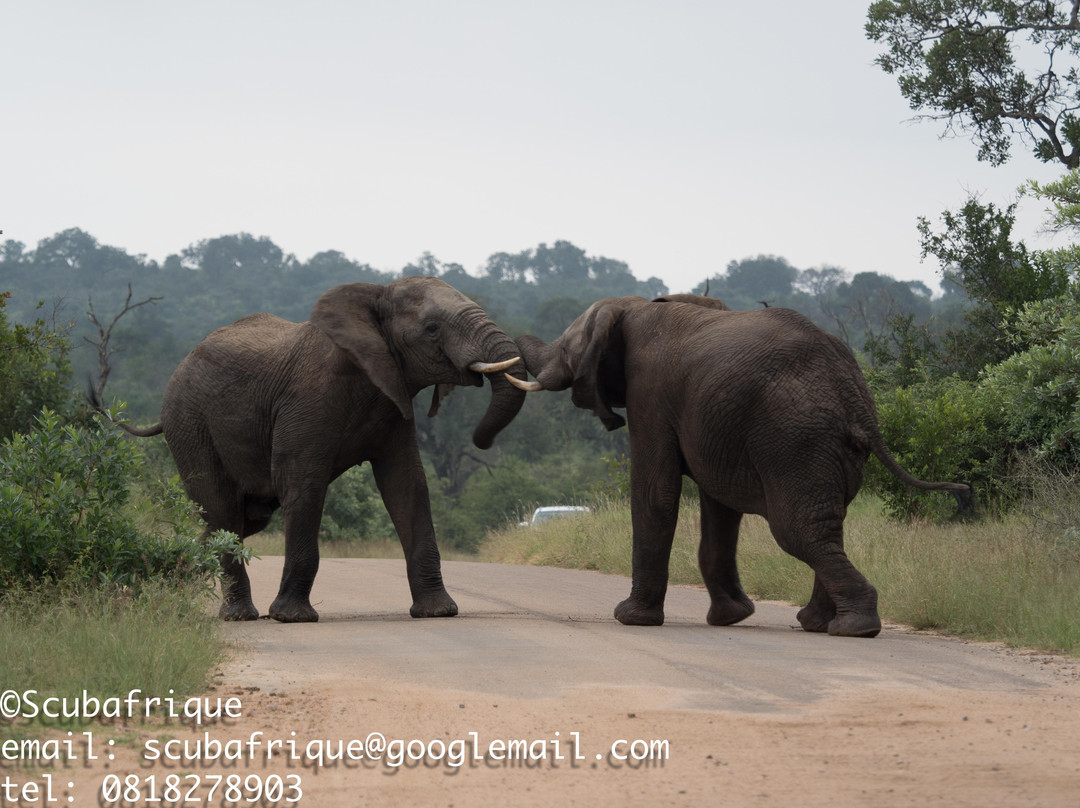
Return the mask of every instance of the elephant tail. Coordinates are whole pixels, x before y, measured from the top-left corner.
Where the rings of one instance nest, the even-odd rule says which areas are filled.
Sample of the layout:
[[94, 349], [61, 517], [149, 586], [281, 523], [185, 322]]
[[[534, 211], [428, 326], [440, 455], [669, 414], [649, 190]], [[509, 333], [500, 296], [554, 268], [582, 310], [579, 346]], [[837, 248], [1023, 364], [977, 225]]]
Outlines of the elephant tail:
[[102, 403], [100, 396], [96, 388], [91, 384], [88, 391], [87, 396], [89, 402], [92, 408], [106, 417], [113, 423], [132, 435], [138, 437], [150, 437], [159, 435], [163, 433], [163, 426], [161, 422], [145, 428], [140, 428], [131, 426], [124, 422], [115, 420], [111, 416]]
[[114, 421], [115, 424], [123, 429], [130, 434], [137, 437], [149, 437], [159, 435], [163, 433], [163, 427], [161, 422], [148, 427], [142, 428], [133, 427], [124, 422], [118, 421]]
[[965, 492], [970, 491], [970, 486], [965, 483], [926, 481], [917, 478], [897, 462], [886, 447], [882, 438], [878, 432], [871, 441], [871, 451], [892, 474], [908, 485], [923, 490], [943, 490], [955, 492]]

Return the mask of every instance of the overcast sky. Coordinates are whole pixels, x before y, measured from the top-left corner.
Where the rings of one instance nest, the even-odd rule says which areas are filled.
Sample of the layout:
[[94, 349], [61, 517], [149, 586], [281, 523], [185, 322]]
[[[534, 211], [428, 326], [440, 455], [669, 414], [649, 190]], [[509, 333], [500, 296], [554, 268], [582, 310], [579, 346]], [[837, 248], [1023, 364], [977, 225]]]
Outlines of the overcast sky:
[[[1051, 179], [1060, 174], [1019, 147], [1006, 167], [995, 169], [976, 161], [976, 148], [965, 138], [942, 140], [940, 122], [915, 122], [893, 79], [872, 63], [878, 49], [862, 33], [868, 0], [729, 2], [725, 0], [437, 0], [172, 3], [64, 0], [5, 4], [0, 45], [0, 160], [0, 230], [28, 247], [64, 229], [78, 226], [106, 244], [160, 260], [202, 239], [242, 232], [268, 237], [301, 260], [331, 248], [380, 269], [397, 270], [427, 251], [476, 273], [494, 251], [515, 252], [563, 238], [593, 254], [623, 260], [640, 279], [658, 275], [674, 291], [685, 291], [733, 261], [760, 254], [780, 255], [799, 268], [837, 266], [850, 272], [875, 271], [936, 285], [937, 261], [920, 262], [916, 220], [961, 205], [969, 192], [1006, 206], [1026, 178]], [[1027, 201], [1020, 210], [1023, 235], [1034, 234], [1041, 220], [1042, 203]]]

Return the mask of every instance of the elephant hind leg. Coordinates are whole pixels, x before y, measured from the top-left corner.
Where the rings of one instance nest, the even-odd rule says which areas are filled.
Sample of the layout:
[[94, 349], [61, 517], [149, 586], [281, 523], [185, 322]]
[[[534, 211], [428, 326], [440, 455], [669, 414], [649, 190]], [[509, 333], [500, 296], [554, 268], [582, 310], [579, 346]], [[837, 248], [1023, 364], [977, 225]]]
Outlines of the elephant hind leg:
[[806, 631], [825, 632], [835, 636], [874, 637], [880, 632], [881, 622], [877, 610], [877, 591], [869, 581], [858, 571], [847, 557], [843, 548], [843, 507], [838, 516], [815, 520], [800, 517], [806, 510], [789, 510], [782, 519], [770, 518], [770, 527], [781, 548], [809, 565], [815, 572], [814, 590], [809, 603], [798, 614], [798, 618]]
[[[200, 507], [206, 526], [202, 536], [204, 540], [215, 531], [224, 530], [236, 534], [241, 540], [265, 527], [266, 523], [251, 519], [246, 512], [244, 497], [236, 481], [229, 476], [219, 456], [209, 433], [201, 421], [192, 417], [173, 414], [165, 430], [166, 438], [187, 494]], [[259, 614], [252, 601], [246, 565], [230, 553], [218, 557], [222, 567], [222, 604], [219, 611], [219, 618], [232, 621], [255, 620]]]
[[[242, 495], [237, 492], [235, 484], [225, 476], [223, 469], [217, 466], [215, 474], [204, 477], [193, 478], [193, 482], [186, 486], [191, 499], [200, 505], [206, 524], [202, 537], [204, 541], [215, 531], [224, 530], [236, 534], [241, 540], [264, 528], [269, 519], [253, 521], [246, 516]], [[242, 621], [258, 619], [259, 613], [252, 601], [250, 583], [245, 564], [229, 552], [218, 557], [223, 570], [222, 583], [222, 604], [219, 610], [219, 618], [229, 621]]]
[[[219, 558], [223, 570], [222, 591], [222, 603], [218, 613], [221, 619], [229, 621], [244, 621], [258, 619], [259, 613], [252, 600], [250, 584], [245, 563], [230, 553], [223, 553]], [[231, 529], [208, 526], [204, 533], [204, 538], [217, 529]], [[242, 531], [232, 530], [242, 539], [244, 538]]]
[[742, 517], [741, 513], [728, 508], [701, 491], [700, 495], [701, 523], [701, 537], [698, 554], [699, 566], [711, 599], [707, 620], [710, 625], [718, 626], [735, 624], [753, 614], [755, 607], [742, 588], [736, 562], [736, 552], [739, 528]]
[[819, 576], [815, 573], [813, 589], [809, 602], [797, 614], [797, 618], [805, 631], [818, 633], [827, 632], [830, 622], [836, 617], [836, 607], [823, 585]]

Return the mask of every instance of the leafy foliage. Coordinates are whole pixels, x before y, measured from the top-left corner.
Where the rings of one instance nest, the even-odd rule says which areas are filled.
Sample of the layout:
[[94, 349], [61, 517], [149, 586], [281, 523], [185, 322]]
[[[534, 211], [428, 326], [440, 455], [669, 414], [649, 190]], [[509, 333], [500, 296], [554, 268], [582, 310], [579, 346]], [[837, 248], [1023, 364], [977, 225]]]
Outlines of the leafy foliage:
[[[989, 413], [985, 406], [957, 400], [959, 385], [941, 402], [942, 380], [955, 373], [973, 383], [982, 367], [1022, 348], [1002, 342], [1008, 315], [1032, 298], [1060, 288], [1068, 263], [1031, 255], [1011, 241], [1011, 211], [969, 209], [954, 217], [935, 243], [947, 279], [945, 296], [935, 300], [924, 283], [899, 281], [873, 272], [850, 273], [835, 267], [799, 269], [780, 257], [761, 255], [734, 262], [708, 278], [709, 292], [736, 308], [757, 308], [765, 303], [799, 309], [871, 362], [884, 425], [901, 441], [919, 440], [960, 439], [967, 431], [974, 446], [993, 445], [1006, 454], [1021, 440], [1017, 431], [1004, 444], [986, 441], [973, 425], [946, 435], [954, 410]], [[135, 420], [155, 420], [165, 383], [176, 365], [209, 331], [259, 309], [298, 321], [306, 319], [314, 299], [333, 284], [355, 281], [384, 283], [395, 278], [330, 249], [302, 262], [278, 249], [269, 239], [242, 234], [203, 241], [160, 264], [101, 244], [83, 231], [69, 229], [29, 250], [11, 240], [0, 247], [0, 277], [19, 291], [19, 304], [56, 289], [73, 299], [92, 297], [95, 308], [105, 313], [123, 307], [132, 284], [139, 297], [163, 298], [154, 305], [134, 309], [113, 329], [111, 389], [128, 401]], [[531, 507], [614, 496], [625, 466], [606, 468], [604, 458], [624, 458], [629, 452], [626, 430], [607, 433], [591, 413], [577, 409], [566, 395], [532, 395], [492, 449], [480, 452], [470, 437], [488, 402], [487, 390], [461, 389], [444, 401], [437, 417], [428, 419], [426, 393], [415, 401], [415, 424], [426, 467], [437, 534], [448, 545], [470, 549], [490, 527], [517, 519]], [[533, 333], [550, 340], [597, 298], [630, 294], [653, 296], [667, 291], [656, 278], [638, 282], [624, 262], [592, 256], [566, 241], [513, 253], [494, 253], [475, 276], [426, 252], [401, 273], [437, 275], [474, 298], [509, 334]], [[385, 538], [393, 532], [368, 469], [352, 469], [328, 491], [322, 535], [337, 539]], [[900, 452], [915, 468], [974, 477], [1000, 467], [978, 452], [964, 465], [960, 444], [924, 458], [910, 445]], [[161, 441], [142, 447], [159, 478], [175, 473]], [[96, 369], [95, 357], [86, 349], [70, 354], [76, 377]], [[993, 327], [977, 333], [962, 314], [975, 308], [990, 313]], [[85, 318], [74, 317], [73, 338], [96, 333]], [[977, 246], [988, 259], [978, 266], [967, 259]], [[897, 512], [927, 512], [924, 505], [898, 505]], [[908, 389], [907, 398], [890, 399], [896, 388]], [[917, 411], [923, 407], [937, 416], [921, 420]], [[24, 305], [19, 316], [33, 319], [35, 311]]]
[[[972, 298], [962, 328], [950, 329], [936, 340], [909, 320], [894, 320], [895, 351], [880, 342], [869, 345], [878, 364], [869, 378], [877, 399], [883, 433], [900, 461], [919, 477], [974, 481], [981, 501], [994, 507], [1011, 507], [1027, 494], [1023, 489], [1030, 477], [1016, 472], [1031, 452], [1059, 471], [1068, 472], [1080, 467], [1080, 287], [1073, 277], [1077, 247], [1031, 253], [1011, 239], [1015, 205], [1003, 211], [970, 199], [960, 212], [943, 214], [944, 232], [934, 233], [924, 219], [920, 224], [924, 250], [940, 258], [943, 274]], [[884, 496], [888, 510], [899, 517], [933, 513], [932, 496], [906, 489], [872, 468], [869, 483]], [[1077, 183], [1068, 177], [1064, 182], [1040, 186], [1031, 183], [1031, 191], [1058, 204], [1054, 223], [1061, 228], [1074, 226], [1077, 220], [1068, 193]]]
[[327, 492], [320, 531], [321, 536], [332, 541], [346, 541], [384, 538], [394, 535], [394, 528], [384, 506], [369, 466], [365, 464], [348, 470], [332, 483]]
[[148, 533], [139, 528], [130, 490], [140, 457], [136, 446], [98, 414], [91, 429], [63, 425], [57, 414], [45, 409], [30, 432], [17, 434], [0, 446], [0, 591], [17, 585], [48, 580], [79, 580], [135, 586], [146, 580], [164, 578], [179, 581], [205, 580], [221, 573], [216, 554], [223, 552], [245, 553], [233, 536], [220, 533], [206, 542], [199, 541], [201, 526], [192, 518], [179, 519], [167, 530]]
[[[1000, 495], [1000, 481], [1011, 455], [1011, 446], [1001, 440], [1000, 432], [994, 429], [994, 414], [989, 403], [975, 383], [952, 376], [937, 380], [877, 391], [876, 400], [883, 437], [895, 458], [918, 478], [929, 480], [963, 481], [974, 485], [982, 502], [995, 499]], [[866, 481], [868, 489], [881, 495], [887, 512], [898, 518], [949, 516], [955, 509], [949, 499], [939, 493], [918, 491], [903, 484], [873, 458], [867, 468]]]
[[982, 381], [981, 388], [1002, 414], [1007, 435], [1016, 445], [1029, 449], [1059, 468], [1072, 469], [1080, 467], [1080, 312], [1079, 289], [1074, 286], [1070, 293], [1056, 298], [1030, 303], [1014, 317], [1009, 329], [1009, 342], [1021, 349], [1000, 364], [987, 370]]
[[1039, 160], [1058, 162], [1071, 169], [1080, 164], [1080, 122], [1076, 114], [1080, 106], [1080, 82], [1075, 61], [1080, 49], [1080, 31], [1074, 3], [1045, 0], [879, 0], [870, 5], [865, 29], [868, 37], [886, 48], [876, 61], [887, 74], [896, 75], [900, 90], [914, 111], [930, 110], [927, 117], [946, 120], [947, 131], [968, 131], [979, 146], [978, 158], [997, 165], [1007, 161], [1013, 137], [1029, 142]]
[[59, 328], [51, 328], [38, 316], [29, 326], [16, 323], [9, 327], [7, 320], [7, 300], [12, 296], [9, 291], [0, 294], [0, 391], [0, 439], [30, 428], [37, 413], [44, 407], [60, 410], [69, 409], [72, 397], [68, 386], [71, 374], [66, 333]]

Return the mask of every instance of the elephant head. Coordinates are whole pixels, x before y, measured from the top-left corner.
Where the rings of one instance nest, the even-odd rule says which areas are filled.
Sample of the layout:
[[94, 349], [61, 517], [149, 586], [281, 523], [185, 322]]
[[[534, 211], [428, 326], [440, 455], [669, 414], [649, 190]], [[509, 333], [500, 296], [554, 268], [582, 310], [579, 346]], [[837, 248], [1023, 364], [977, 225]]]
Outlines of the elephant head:
[[572, 387], [572, 401], [578, 407], [591, 410], [597, 415], [608, 430], [618, 429], [626, 423], [625, 419], [612, 411], [612, 407], [626, 407], [626, 386], [624, 368], [624, 350], [621, 323], [625, 313], [639, 306], [655, 305], [640, 297], [630, 297], [602, 299], [591, 306], [569, 326], [559, 338], [549, 344], [532, 335], [521, 336], [516, 341], [528, 370], [536, 378], [536, 382], [516, 386], [528, 391], [544, 390], [557, 391]]
[[518, 379], [525, 378], [516, 344], [492, 322], [476, 303], [441, 280], [429, 277], [406, 277], [385, 285], [353, 283], [336, 286], [318, 298], [309, 321], [327, 335], [372, 381], [395, 404], [404, 418], [412, 419], [412, 398], [424, 387], [436, 385], [429, 415], [435, 415], [441, 399], [457, 385], [482, 386], [485, 374], [491, 374], [492, 396], [486, 412], [474, 432], [473, 443], [483, 450], [490, 447], [496, 435], [511, 422], [523, 404], [525, 393], [513, 387], [500, 371], [508, 368]]

